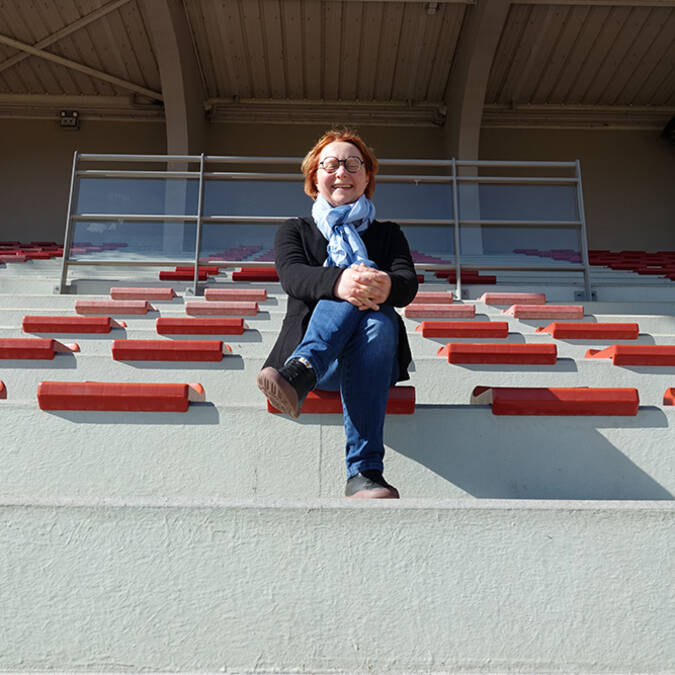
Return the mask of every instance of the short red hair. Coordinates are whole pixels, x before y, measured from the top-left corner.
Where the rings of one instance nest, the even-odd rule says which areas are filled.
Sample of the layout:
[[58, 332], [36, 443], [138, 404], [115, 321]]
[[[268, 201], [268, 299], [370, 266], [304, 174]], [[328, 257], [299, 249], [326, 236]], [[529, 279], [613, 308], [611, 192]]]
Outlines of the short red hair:
[[320, 155], [324, 147], [335, 141], [347, 142], [355, 146], [362, 155], [369, 180], [364, 193], [367, 198], [371, 198], [375, 188], [375, 176], [378, 170], [378, 162], [372, 149], [368, 147], [357, 133], [348, 128], [337, 128], [326, 131], [307, 154], [304, 159], [301, 166], [304, 177], [304, 192], [313, 199], [317, 199], [318, 191], [316, 185], [316, 176]]

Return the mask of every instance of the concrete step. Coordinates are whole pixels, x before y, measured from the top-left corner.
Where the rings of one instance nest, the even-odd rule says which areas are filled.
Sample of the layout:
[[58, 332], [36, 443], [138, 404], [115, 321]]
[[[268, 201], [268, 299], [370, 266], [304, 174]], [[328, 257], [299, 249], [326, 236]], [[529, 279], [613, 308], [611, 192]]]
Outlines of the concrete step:
[[[255, 382], [256, 373], [262, 368], [267, 354], [247, 355], [238, 352], [237, 344], [232, 344], [233, 354], [226, 356], [219, 362], [192, 362], [114, 361], [110, 353], [86, 354], [86, 344], [80, 343], [82, 352], [75, 354], [57, 354], [53, 360], [22, 360], [4, 359], [0, 361], [0, 380], [5, 382], [9, 400], [35, 401], [38, 383], [43, 380], [72, 381], [169, 382], [199, 382], [205, 387], [207, 400], [218, 405], [263, 405], [263, 400]], [[411, 380], [404, 383], [416, 386], [416, 399], [421, 404], [468, 404], [475, 386], [555, 387], [637, 387], [642, 405], [661, 406], [665, 389], [675, 386], [675, 366], [613, 366], [609, 359], [593, 359], [578, 361], [565, 357], [559, 358], [555, 365], [450, 364], [440, 356], [415, 357], [410, 368]]]
[[[340, 415], [303, 415], [297, 421], [268, 413], [263, 406], [222, 406], [209, 403], [193, 404], [185, 414], [75, 411], [43, 412], [35, 404], [0, 401], [0, 421], [2, 427], [0, 495], [33, 499], [63, 496], [191, 498], [317, 498], [341, 496], [344, 485], [344, 431]], [[420, 405], [412, 416], [388, 416], [385, 427], [386, 475], [405, 497], [444, 498], [483, 498], [672, 500], [675, 495], [675, 467], [672, 461], [672, 430], [675, 419], [675, 409], [642, 405], [636, 417], [538, 417], [498, 417], [488, 407], [445, 405]]]
[[[584, 320], [594, 322], [638, 322], [641, 334], [675, 334], [675, 316], [658, 309], [651, 313], [646, 313], [650, 308], [643, 308], [642, 314], [632, 312], [629, 307], [620, 313], [587, 313]], [[13, 301], [16, 306], [0, 307], [0, 327], [8, 328], [21, 326], [24, 315], [74, 315], [74, 303], [55, 307], [49, 304], [47, 298], [44, 302], [34, 306], [29, 304], [23, 305], [17, 300]], [[123, 319], [130, 328], [149, 328], [159, 316], [178, 317], [187, 317], [182, 299], [174, 299], [174, 301], [151, 303], [158, 311], [150, 311], [144, 315], [130, 315], [114, 314], [115, 318]], [[536, 334], [536, 327], [545, 327], [555, 319], [518, 319], [508, 315], [501, 314], [498, 308], [477, 305], [475, 320], [507, 321], [511, 333]], [[255, 316], [245, 317], [246, 323], [253, 327], [279, 331], [285, 314], [285, 301], [280, 298], [272, 298], [259, 305], [260, 312]], [[423, 319], [403, 319], [408, 331], [412, 333]]]
[[[665, 600], [672, 594], [674, 505], [665, 503], [619, 504], [612, 502], [410, 501], [370, 504], [341, 500], [315, 501], [303, 495], [290, 502], [246, 501], [57, 499], [29, 502], [3, 499], [0, 510], [4, 566], [13, 581], [0, 622], [3, 639], [0, 669], [39, 671], [49, 663], [66, 673], [87, 669], [132, 671], [375, 673], [448, 672], [588, 673], [669, 672], [675, 659], [672, 610]], [[58, 598], [58, 618], [45, 625], [45, 599]]]

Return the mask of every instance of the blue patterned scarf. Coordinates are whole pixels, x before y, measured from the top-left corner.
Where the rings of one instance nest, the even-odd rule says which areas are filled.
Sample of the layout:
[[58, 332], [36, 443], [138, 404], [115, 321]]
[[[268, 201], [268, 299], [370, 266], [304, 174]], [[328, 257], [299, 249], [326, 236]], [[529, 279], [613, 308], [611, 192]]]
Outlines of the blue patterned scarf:
[[350, 204], [334, 207], [329, 204], [326, 199], [318, 194], [312, 209], [312, 215], [319, 230], [328, 242], [327, 249], [327, 258], [323, 266], [349, 267], [355, 264], [362, 263], [370, 267], [378, 267], [375, 263], [368, 259], [367, 251], [359, 233], [364, 232], [375, 218], [375, 208], [372, 202], [363, 195], [357, 201]]

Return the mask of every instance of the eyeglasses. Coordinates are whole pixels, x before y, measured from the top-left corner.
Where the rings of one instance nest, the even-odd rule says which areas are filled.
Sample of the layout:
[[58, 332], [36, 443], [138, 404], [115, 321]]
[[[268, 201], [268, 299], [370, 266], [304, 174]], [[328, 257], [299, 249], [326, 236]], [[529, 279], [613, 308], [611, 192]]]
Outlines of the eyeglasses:
[[319, 167], [323, 168], [327, 173], [331, 174], [336, 172], [341, 164], [343, 164], [346, 170], [350, 173], [357, 173], [365, 163], [361, 158], [355, 156], [351, 156], [345, 159], [340, 160], [335, 157], [330, 156], [325, 158], [319, 163]]

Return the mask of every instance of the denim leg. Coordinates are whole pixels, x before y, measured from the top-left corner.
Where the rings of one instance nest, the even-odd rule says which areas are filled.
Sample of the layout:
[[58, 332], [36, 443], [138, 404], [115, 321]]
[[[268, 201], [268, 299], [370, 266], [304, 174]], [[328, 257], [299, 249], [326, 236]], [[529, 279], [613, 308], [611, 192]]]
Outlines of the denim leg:
[[302, 341], [288, 358], [305, 357], [313, 367], [317, 381], [321, 380], [331, 364], [343, 350], [347, 342], [356, 331], [367, 312], [361, 311], [345, 300], [319, 300], [315, 307]]
[[384, 445], [383, 436], [385, 413], [389, 389], [398, 379], [397, 351], [398, 339], [398, 325], [394, 310], [389, 306], [382, 306], [379, 312], [371, 311], [367, 312], [360, 330], [353, 335], [338, 358], [339, 369], [341, 373], [341, 395], [343, 404], [346, 439], [346, 465], [348, 478], [359, 472], [370, 469], [383, 470]]
[[361, 311], [344, 301], [322, 301], [317, 304], [303, 341], [289, 358], [301, 356], [307, 359], [315, 369], [318, 389], [341, 391], [346, 439], [347, 477], [368, 469], [382, 470], [384, 453], [383, 432], [388, 391], [398, 378], [397, 354], [398, 338], [398, 324], [394, 308], [384, 304], [379, 311]]

